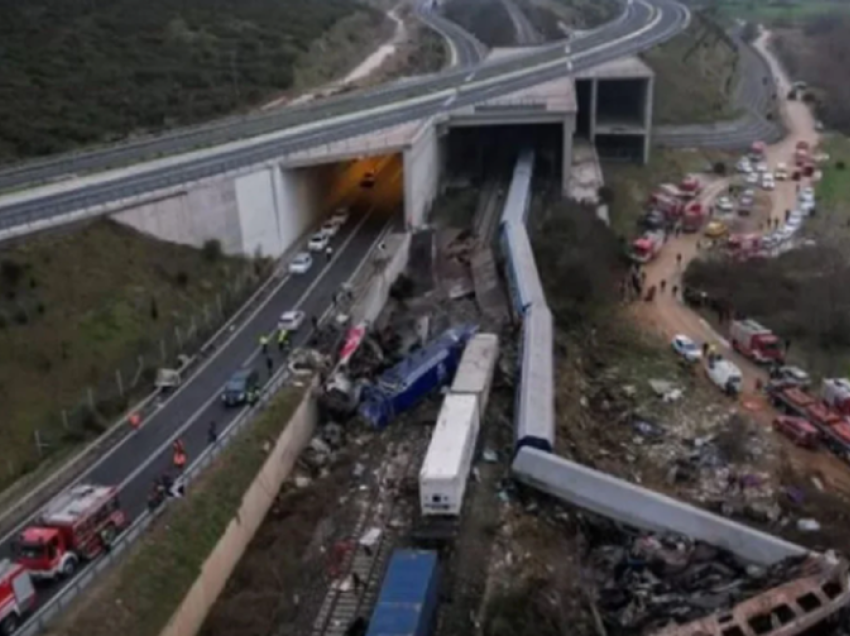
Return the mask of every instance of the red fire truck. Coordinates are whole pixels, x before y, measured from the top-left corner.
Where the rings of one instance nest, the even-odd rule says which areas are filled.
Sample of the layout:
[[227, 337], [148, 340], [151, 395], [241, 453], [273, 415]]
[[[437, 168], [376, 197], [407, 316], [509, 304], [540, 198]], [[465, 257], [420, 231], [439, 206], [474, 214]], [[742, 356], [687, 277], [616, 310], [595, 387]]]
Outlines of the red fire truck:
[[730, 332], [733, 348], [740, 353], [758, 363], [766, 363], [771, 362], [782, 363], [784, 355], [779, 343], [779, 339], [767, 328], [753, 320], [736, 320], [731, 323]]
[[93, 559], [109, 547], [116, 537], [128, 524], [128, 519], [120, 507], [117, 487], [86, 484], [78, 484], [58, 496], [47, 505], [36, 522], [22, 531], [16, 543], [17, 562], [27, 568], [34, 579], [53, 579], [72, 575], [81, 562]]
[[7, 560], [1, 560], [0, 565], [0, 635], [5, 636], [15, 633], [27, 614], [33, 609], [36, 601], [36, 592], [30, 576], [25, 567]]

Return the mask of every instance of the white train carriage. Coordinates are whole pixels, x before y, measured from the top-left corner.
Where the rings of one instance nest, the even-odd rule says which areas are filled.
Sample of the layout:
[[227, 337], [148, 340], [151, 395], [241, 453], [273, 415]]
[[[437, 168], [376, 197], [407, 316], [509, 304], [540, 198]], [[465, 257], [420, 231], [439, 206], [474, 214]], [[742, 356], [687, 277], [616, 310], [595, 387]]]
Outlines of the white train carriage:
[[534, 151], [530, 149], [521, 150], [515, 166], [511, 183], [507, 196], [501, 219], [501, 223], [525, 225], [527, 218], [531, 200], [531, 183], [533, 176], [535, 157]]
[[515, 411], [515, 451], [525, 447], [532, 447], [547, 452], [553, 452], [555, 437], [553, 339], [553, 322], [551, 313], [545, 304], [539, 303], [531, 306], [525, 314], [522, 341], [520, 378]]
[[524, 227], [514, 224], [504, 224], [502, 228], [501, 235], [503, 251], [505, 258], [506, 277], [508, 281], [510, 295], [515, 312], [520, 316], [524, 315], [528, 307], [535, 303], [545, 304], [545, 298], [528, 235]]

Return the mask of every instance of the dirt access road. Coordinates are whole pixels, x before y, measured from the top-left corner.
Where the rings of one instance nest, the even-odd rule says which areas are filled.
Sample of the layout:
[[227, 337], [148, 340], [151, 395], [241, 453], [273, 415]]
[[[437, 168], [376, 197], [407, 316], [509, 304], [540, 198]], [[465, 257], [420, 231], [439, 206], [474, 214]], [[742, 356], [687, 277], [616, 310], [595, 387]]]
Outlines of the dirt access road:
[[[769, 426], [775, 412], [763, 395], [755, 390], [757, 379], [766, 380], [766, 372], [733, 351], [728, 341], [697, 313], [671, 294], [672, 286], [681, 287], [681, 276], [690, 260], [697, 257], [700, 235], [683, 235], [678, 237], [671, 236], [657, 259], [646, 266], [647, 285], [658, 285], [664, 279], [667, 285], [666, 292], [656, 294], [654, 303], [639, 302], [634, 305], [634, 312], [639, 321], [662, 336], [668, 342], [675, 334], [685, 334], [700, 343], [710, 342], [727, 358], [732, 360], [742, 371], [744, 378], [744, 389], [740, 398], [740, 406], [760, 423]], [[792, 166], [795, 146], [798, 141], [805, 140], [815, 146], [819, 140], [812, 114], [803, 101], [787, 101], [786, 96], [791, 85], [782, 68], [767, 47], [771, 35], [765, 31], [754, 45], [768, 58], [776, 82], [780, 111], [789, 134], [780, 142], [767, 148], [767, 161], [772, 170], [780, 161]], [[826, 484], [850, 496], [850, 468], [828, 452], [810, 452], [788, 445], [788, 455], [796, 469], [803, 474], [817, 476]], [[795, 207], [796, 195], [795, 181], [778, 181], [776, 189], [770, 193], [770, 205], [756, 211], [749, 221], [747, 230], [756, 229], [769, 218], [784, 221], [785, 211]], [[719, 179], [708, 183], [701, 197], [703, 203], [708, 204], [729, 186], [729, 179]], [[681, 264], [677, 262], [677, 255], [681, 255]]]

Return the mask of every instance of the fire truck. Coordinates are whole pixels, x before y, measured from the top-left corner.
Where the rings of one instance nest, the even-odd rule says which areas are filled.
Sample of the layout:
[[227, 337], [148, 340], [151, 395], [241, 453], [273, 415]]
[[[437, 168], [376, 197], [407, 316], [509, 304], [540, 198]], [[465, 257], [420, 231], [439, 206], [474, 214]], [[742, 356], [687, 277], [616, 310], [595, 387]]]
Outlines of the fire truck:
[[631, 257], [635, 262], [643, 264], [651, 261], [656, 257], [663, 247], [666, 234], [662, 231], [648, 232], [633, 242], [631, 250]]
[[731, 323], [730, 332], [733, 348], [746, 357], [760, 364], [772, 362], [779, 363], [783, 362], [784, 356], [779, 343], [779, 339], [767, 328], [752, 319], [736, 320]]
[[22, 531], [16, 542], [17, 561], [29, 571], [33, 578], [50, 580], [73, 575], [80, 563], [95, 558], [110, 546], [119, 533], [128, 525], [128, 519], [120, 507], [117, 487], [86, 484], [78, 484], [58, 496], [47, 505], [35, 523]]
[[26, 615], [34, 608], [36, 600], [36, 592], [31, 577], [24, 566], [5, 559], [0, 562], [0, 635], [7, 636], [15, 633]]

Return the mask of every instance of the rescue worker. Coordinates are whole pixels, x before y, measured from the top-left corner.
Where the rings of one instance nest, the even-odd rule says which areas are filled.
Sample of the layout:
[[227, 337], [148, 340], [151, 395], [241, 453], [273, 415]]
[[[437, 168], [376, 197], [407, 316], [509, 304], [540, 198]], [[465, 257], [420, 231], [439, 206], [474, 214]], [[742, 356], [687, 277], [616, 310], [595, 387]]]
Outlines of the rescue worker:
[[677, 253], [676, 257], [677, 263], [677, 267], [681, 268], [682, 260], [682, 255], [681, 253]]
[[270, 378], [272, 377], [273, 373], [273, 368], [274, 364], [272, 359], [270, 356], [266, 356], [265, 361], [266, 359], [266, 365], [269, 377]]
[[318, 330], [318, 320], [316, 316], [312, 316], [311, 319], [313, 330]]
[[178, 471], [182, 472], [184, 469], [187, 461], [187, 457], [185, 452], [175, 452], [173, 458], [173, 462], [174, 466]]
[[128, 420], [129, 424], [134, 431], [139, 429], [141, 424], [141, 416], [136, 412], [134, 412], [129, 415]]
[[208, 444], [212, 445], [216, 444], [218, 439], [216, 422], [213, 419], [209, 424], [207, 434]]
[[329, 264], [332, 259], [333, 251], [332, 246], [328, 245], [325, 250], [326, 259]]
[[259, 341], [261, 348], [263, 354], [267, 354], [268, 350], [269, 339], [267, 335], [263, 334], [260, 338]]
[[673, 298], [677, 298], [678, 293], [679, 289], [677, 285], [674, 285], [672, 289], [672, 294]]
[[288, 340], [289, 332], [285, 329], [280, 328], [278, 334], [278, 346], [279, 352], [283, 352], [286, 346]]
[[185, 454], [185, 447], [181, 439], [179, 438], [174, 440], [173, 445], [173, 449], [174, 453], [181, 453]]
[[660, 282], [660, 291], [663, 293], [665, 291], [666, 285], [666, 280], [664, 279], [663, 278]]

